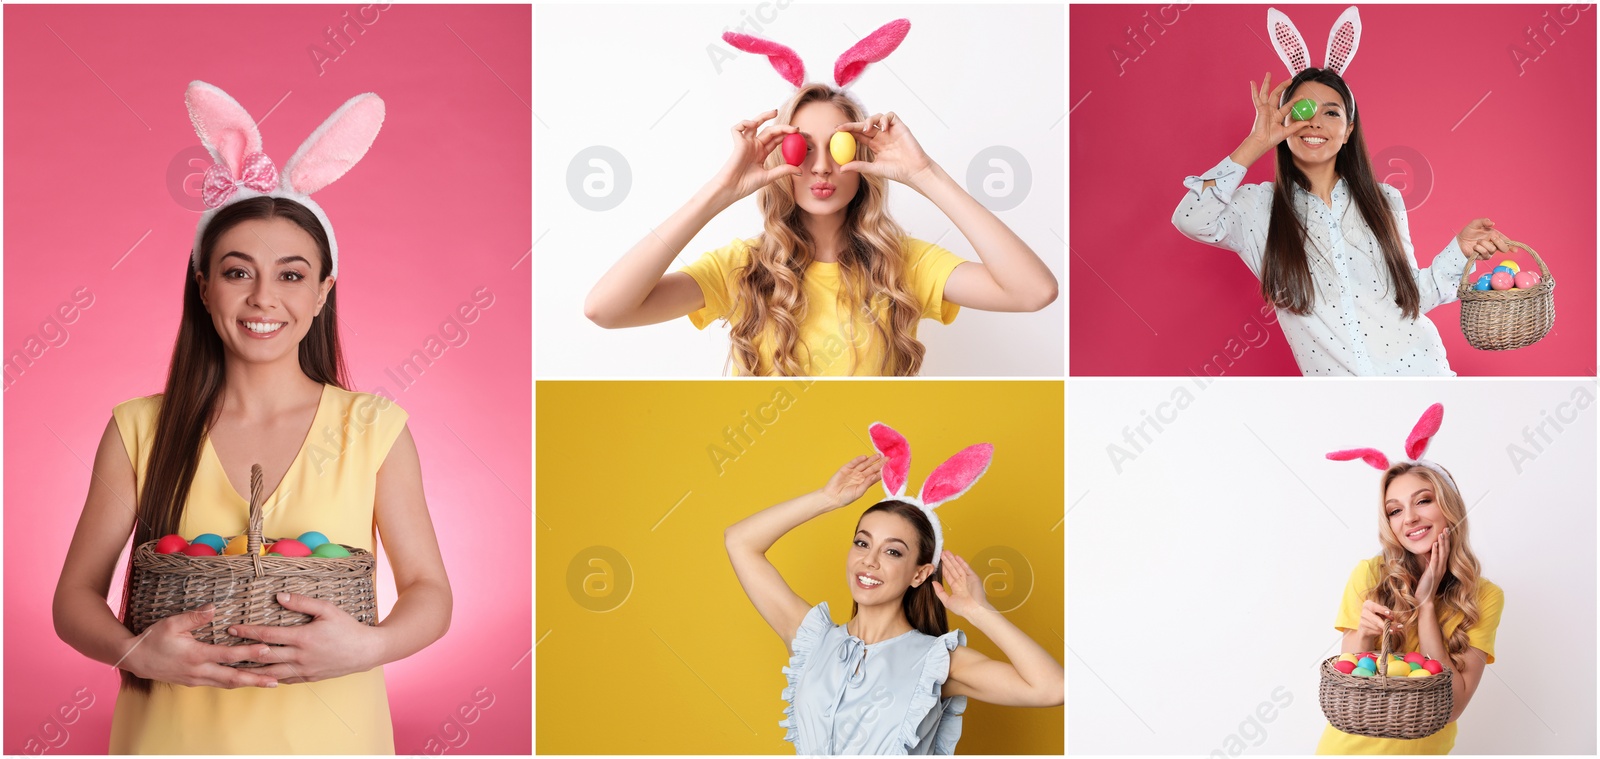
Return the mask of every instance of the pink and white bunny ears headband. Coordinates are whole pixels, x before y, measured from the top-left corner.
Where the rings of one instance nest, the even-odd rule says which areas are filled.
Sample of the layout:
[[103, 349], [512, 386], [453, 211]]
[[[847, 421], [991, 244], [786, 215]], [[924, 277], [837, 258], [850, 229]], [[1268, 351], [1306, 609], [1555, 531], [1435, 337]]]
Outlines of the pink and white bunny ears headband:
[[[1266, 14], [1270, 43], [1293, 77], [1310, 67], [1309, 49], [1304, 39], [1287, 15], [1270, 6]], [[1329, 34], [1323, 68], [1333, 72], [1343, 78], [1358, 48], [1361, 32], [1361, 23], [1357, 7], [1351, 5], [1336, 20]], [[1355, 113], [1355, 96], [1346, 81], [1346, 88], [1350, 89], [1352, 121]], [[1288, 87], [1280, 97], [1280, 107], [1286, 103], [1290, 93]]]
[[[901, 44], [910, 28], [910, 21], [898, 18], [879, 28], [858, 42], [839, 57], [834, 65], [834, 82], [842, 89], [858, 77], [868, 64], [883, 60]], [[754, 36], [733, 32], [725, 32], [721, 38], [738, 50], [767, 56], [774, 69], [787, 81], [799, 89], [805, 86], [805, 67], [799, 56], [789, 47]]]
[[[1442, 404], [1436, 403], [1426, 409], [1405, 442], [1406, 463], [1424, 466], [1434, 471], [1455, 487], [1454, 479], [1439, 465], [1422, 457], [1432, 438], [1441, 427], [1443, 411]], [[1380, 471], [1388, 470], [1392, 462], [1380, 451], [1373, 448], [1360, 448], [1336, 451], [1326, 454], [1327, 459], [1342, 461], [1360, 459]]]
[[910, 445], [901, 434], [880, 422], [874, 422], [868, 429], [874, 447], [885, 459], [880, 475], [887, 499], [900, 501], [914, 505], [923, 511], [932, 525], [935, 538], [932, 563], [936, 569], [940, 562], [943, 541], [942, 528], [934, 510], [940, 505], [964, 495], [986, 471], [992, 459], [993, 445], [988, 443], [976, 444], [963, 449], [935, 468], [923, 483], [919, 496], [905, 496], [911, 460]]
[[280, 171], [262, 151], [262, 140], [254, 119], [234, 98], [215, 86], [195, 80], [188, 85], [185, 101], [194, 128], [215, 162], [205, 173], [202, 198], [207, 209], [199, 220], [191, 256], [192, 268], [199, 270], [201, 238], [208, 223], [220, 209], [238, 201], [263, 196], [290, 199], [310, 209], [327, 234], [332, 262], [329, 276], [338, 276], [338, 250], [334, 231], [324, 211], [309, 196], [340, 178], [362, 158], [377, 136], [385, 116], [385, 103], [374, 93], [362, 93], [345, 102], [305, 140]]

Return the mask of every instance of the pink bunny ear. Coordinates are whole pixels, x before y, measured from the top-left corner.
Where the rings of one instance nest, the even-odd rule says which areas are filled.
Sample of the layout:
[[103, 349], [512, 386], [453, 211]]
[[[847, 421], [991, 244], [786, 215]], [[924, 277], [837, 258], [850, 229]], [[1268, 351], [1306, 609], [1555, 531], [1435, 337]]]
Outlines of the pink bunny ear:
[[1361, 31], [1361, 23], [1357, 6], [1350, 6], [1337, 19], [1330, 31], [1324, 67], [1340, 75], [1344, 76], [1358, 48]]
[[1435, 403], [1427, 408], [1406, 440], [1406, 452], [1408, 457], [1412, 459], [1421, 459], [1431, 439], [1441, 427], [1443, 410], [1441, 403]]
[[993, 446], [987, 442], [967, 447], [936, 467], [924, 483], [919, 498], [930, 509], [961, 496], [985, 473], [992, 460]]
[[237, 101], [219, 88], [197, 79], [189, 84], [185, 96], [185, 102], [193, 125], [203, 144], [217, 162], [225, 165], [233, 177], [240, 177], [243, 173], [244, 156], [261, 151], [261, 137], [255, 121]]
[[764, 39], [736, 32], [725, 32], [721, 38], [738, 50], [767, 56], [774, 69], [786, 80], [798, 88], [804, 85], [805, 73], [804, 64], [796, 53], [789, 47]]
[[1327, 458], [1331, 460], [1346, 461], [1359, 458], [1372, 467], [1381, 470], [1386, 470], [1389, 465], [1387, 458], [1382, 452], [1372, 448], [1361, 448], [1337, 451], [1326, 454]]
[[869, 63], [873, 63], [883, 60], [899, 46], [909, 31], [910, 25], [908, 20], [903, 18], [889, 22], [873, 32], [850, 48], [837, 59], [834, 69], [834, 79], [839, 87], [844, 87], [857, 78]]
[[1270, 6], [1268, 10], [1268, 23], [1269, 39], [1273, 47], [1292, 75], [1296, 75], [1310, 66], [1310, 59], [1304, 39], [1287, 15]]
[[880, 422], [874, 422], [869, 428], [869, 434], [875, 449], [886, 458], [881, 471], [881, 477], [886, 493], [891, 496], [904, 496], [908, 477], [911, 455], [908, 442], [901, 434]]
[[341, 177], [363, 157], [374, 141], [382, 125], [385, 115], [385, 103], [374, 93], [364, 93], [350, 99], [333, 113], [312, 133], [288, 161], [283, 172], [282, 185], [285, 189], [305, 195], [314, 193]]

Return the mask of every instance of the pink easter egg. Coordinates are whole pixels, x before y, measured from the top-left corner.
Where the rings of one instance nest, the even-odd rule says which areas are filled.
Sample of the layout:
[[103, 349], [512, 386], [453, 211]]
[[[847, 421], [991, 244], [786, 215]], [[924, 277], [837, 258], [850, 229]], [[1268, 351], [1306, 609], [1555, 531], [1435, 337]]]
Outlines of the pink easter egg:
[[786, 135], [782, 142], [781, 152], [786, 163], [797, 167], [803, 163], [807, 152], [807, 148], [804, 136], [797, 133]]
[[1503, 272], [1496, 272], [1491, 277], [1491, 289], [1499, 291], [1512, 289], [1515, 284], [1512, 276]]
[[1530, 289], [1536, 286], [1539, 280], [1539, 275], [1535, 272], [1530, 270], [1520, 272], [1513, 277], [1515, 287], [1523, 289]]
[[1419, 664], [1426, 660], [1425, 656], [1418, 652], [1409, 652], [1402, 658], [1408, 663]]

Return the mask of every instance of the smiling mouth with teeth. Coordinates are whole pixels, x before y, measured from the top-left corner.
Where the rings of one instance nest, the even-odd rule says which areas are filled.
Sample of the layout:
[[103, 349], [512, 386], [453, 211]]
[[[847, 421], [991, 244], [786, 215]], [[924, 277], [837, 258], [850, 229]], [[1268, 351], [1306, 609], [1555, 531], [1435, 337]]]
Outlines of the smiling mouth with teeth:
[[279, 330], [285, 325], [282, 322], [269, 324], [257, 322], [242, 321], [241, 323], [248, 329], [258, 334], [270, 334]]
[[880, 580], [875, 580], [864, 575], [857, 575], [856, 580], [857, 578], [858, 583], [871, 587], [877, 587], [884, 583]]

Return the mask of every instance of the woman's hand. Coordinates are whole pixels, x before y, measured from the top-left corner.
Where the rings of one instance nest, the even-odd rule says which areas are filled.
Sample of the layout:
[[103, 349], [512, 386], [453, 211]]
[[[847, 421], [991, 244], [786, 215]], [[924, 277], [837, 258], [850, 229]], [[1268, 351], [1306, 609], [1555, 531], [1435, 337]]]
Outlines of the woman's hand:
[[381, 632], [376, 628], [361, 623], [348, 613], [331, 602], [296, 594], [280, 593], [277, 600], [286, 608], [311, 615], [315, 618], [306, 624], [286, 627], [266, 625], [236, 625], [230, 628], [230, 634], [255, 639], [269, 644], [267, 656], [252, 659], [268, 665], [254, 671], [287, 684], [313, 682], [370, 670], [381, 663]]
[[275, 687], [278, 679], [257, 669], [236, 669], [223, 664], [244, 661], [260, 661], [268, 646], [258, 644], [231, 646], [201, 643], [194, 638], [191, 632], [212, 622], [215, 612], [213, 603], [201, 609], [168, 617], [153, 624], [132, 641], [120, 664], [121, 668], [143, 678], [188, 686], [205, 686], [231, 689], [244, 686]]
[[986, 600], [982, 579], [972, 572], [965, 560], [946, 549], [942, 554], [941, 565], [945, 582], [948, 586], [948, 591], [935, 581], [933, 585], [936, 595], [949, 611], [965, 618], [969, 618], [980, 609], [994, 609]]
[[1440, 582], [1449, 567], [1449, 545], [1448, 541], [1449, 527], [1442, 529], [1430, 548], [1426, 567], [1417, 584], [1414, 593], [1419, 606], [1427, 606], [1432, 604]]
[[846, 464], [830, 478], [821, 491], [828, 500], [829, 509], [837, 509], [848, 505], [859, 499], [872, 484], [878, 482], [883, 463], [882, 454], [870, 456], [858, 456]]
[[840, 170], [880, 176], [915, 187], [931, 168], [932, 162], [912, 135], [910, 129], [892, 112], [885, 114], [876, 114], [863, 121], [841, 124], [836, 129], [852, 134], [859, 144], [863, 144], [873, 152], [873, 159], [869, 161], [853, 160], [841, 166]]
[[1254, 81], [1250, 81], [1250, 93], [1256, 113], [1255, 121], [1248, 139], [1257, 143], [1264, 151], [1269, 152], [1285, 139], [1294, 136], [1311, 121], [1290, 121], [1286, 127], [1283, 123], [1292, 111], [1293, 103], [1287, 103], [1280, 107], [1278, 103], [1283, 91], [1292, 80], [1285, 80], [1269, 91], [1270, 73], [1266, 73], [1258, 90]]
[[1460, 248], [1470, 259], [1481, 260], [1490, 258], [1499, 253], [1510, 253], [1513, 249], [1510, 240], [1494, 228], [1494, 222], [1486, 217], [1472, 220], [1458, 235], [1457, 241]]
[[777, 110], [769, 110], [750, 120], [742, 121], [730, 128], [734, 145], [732, 155], [713, 180], [713, 184], [724, 194], [729, 203], [743, 198], [780, 177], [797, 175], [801, 173], [800, 167], [782, 163], [770, 169], [765, 166], [765, 162], [786, 134], [797, 133], [797, 128], [791, 125], [773, 125], [764, 130], [757, 130], [760, 125], [776, 116]]
[[1384, 631], [1386, 627], [1396, 632], [1401, 632], [1403, 625], [1392, 622], [1393, 615], [1389, 608], [1369, 599], [1363, 603], [1357, 629], [1358, 635], [1362, 641], [1373, 641], [1369, 646], [1375, 651], [1380, 644], [1379, 637]]

